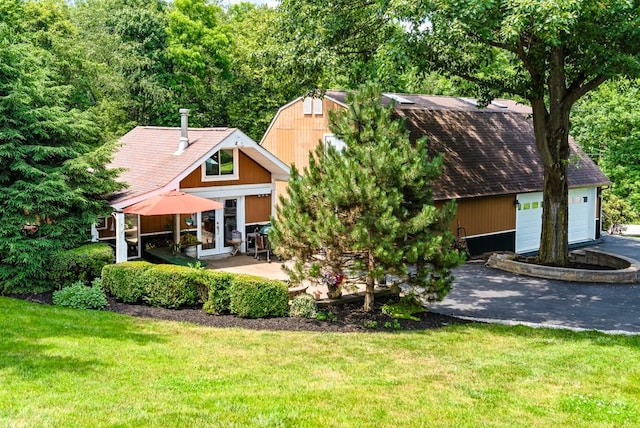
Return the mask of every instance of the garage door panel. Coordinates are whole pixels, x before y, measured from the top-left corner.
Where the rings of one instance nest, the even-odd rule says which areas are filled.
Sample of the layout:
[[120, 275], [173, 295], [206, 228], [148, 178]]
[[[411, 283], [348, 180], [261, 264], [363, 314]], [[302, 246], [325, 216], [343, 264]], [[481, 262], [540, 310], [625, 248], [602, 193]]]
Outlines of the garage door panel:
[[[517, 197], [518, 203], [516, 207], [516, 253], [538, 251], [542, 227], [542, 192], [535, 193], [519, 194]], [[591, 188], [569, 189], [569, 217], [568, 236], [570, 244], [595, 239], [595, 210], [596, 188]]]

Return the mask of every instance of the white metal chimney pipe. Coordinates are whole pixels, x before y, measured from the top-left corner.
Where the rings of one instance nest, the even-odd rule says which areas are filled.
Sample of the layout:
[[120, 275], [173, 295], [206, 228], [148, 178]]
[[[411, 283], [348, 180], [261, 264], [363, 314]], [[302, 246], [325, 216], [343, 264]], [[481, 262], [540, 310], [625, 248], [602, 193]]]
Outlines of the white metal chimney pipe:
[[180, 109], [179, 112], [181, 116], [181, 133], [178, 150], [176, 154], [182, 153], [189, 145], [188, 132], [188, 117], [189, 109]]

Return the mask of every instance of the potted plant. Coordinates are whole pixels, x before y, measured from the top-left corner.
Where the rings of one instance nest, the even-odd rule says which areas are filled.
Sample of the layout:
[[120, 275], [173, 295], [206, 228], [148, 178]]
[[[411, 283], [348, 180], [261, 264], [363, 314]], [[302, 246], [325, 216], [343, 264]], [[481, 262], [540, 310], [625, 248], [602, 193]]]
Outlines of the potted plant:
[[186, 255], [190, 257], [196, 258], [197, 254], [197, 245], [202, 244], [195, 235], [188, 233], [181, 236], [179, 244], [180, 247], [184, 253]]

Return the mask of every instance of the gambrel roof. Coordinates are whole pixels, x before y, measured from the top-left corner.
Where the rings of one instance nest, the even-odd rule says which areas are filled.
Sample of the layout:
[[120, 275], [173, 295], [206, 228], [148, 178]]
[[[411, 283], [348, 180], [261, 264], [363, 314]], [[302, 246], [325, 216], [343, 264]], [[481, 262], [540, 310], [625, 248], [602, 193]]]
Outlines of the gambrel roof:
[[[437, 200], [511, 194], [541, 191], [543, 186], [543, 165], [536, 148], [531, 107], [509, 100], [496, 100], [485, 108], [478, 108], [472, 99], [436, 96], [397, 94], [383, 94], [382, 104], [395, 103], [395, 114], [404, 119], [412, 140], [427, 136], [430, 154], [444, 153], [444, 163], [442, 175], [434, 185], [434, 196]], [[568, 175], [570, 188], [610, 185], [609, 181], [592, 160], [570, 139], [571, 152]], [[327, 91], [325, 96], [346, 107], [345, 91]]]

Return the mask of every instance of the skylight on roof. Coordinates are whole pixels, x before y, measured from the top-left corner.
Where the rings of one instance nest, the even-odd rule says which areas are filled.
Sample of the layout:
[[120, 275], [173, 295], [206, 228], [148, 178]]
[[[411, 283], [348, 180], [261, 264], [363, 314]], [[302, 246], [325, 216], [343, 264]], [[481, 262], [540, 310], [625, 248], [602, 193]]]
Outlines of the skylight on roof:
[[508, 106], [504, 104], [500, 103], [496, 101], [492, 101], [491, 104], [499, 108], [504, 108], [504, 109], [508, 108]]
[[388, 93], [383, 93], [383, 95], [396, 101], [400, 103], [401, 104], [414, 104], [414, 102], [406, 98], [396, 94]]
[[457, 98], [460, 100], [475, 107], [479, 106], [478, 105], [478, 103], [476, 99], [472, 98], [468, 98], [460, 97], [461, 98]]

